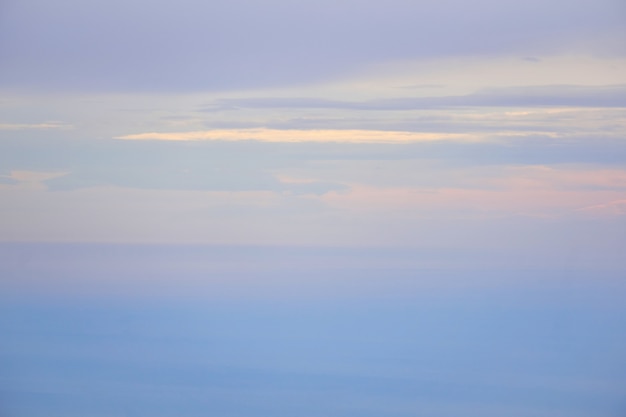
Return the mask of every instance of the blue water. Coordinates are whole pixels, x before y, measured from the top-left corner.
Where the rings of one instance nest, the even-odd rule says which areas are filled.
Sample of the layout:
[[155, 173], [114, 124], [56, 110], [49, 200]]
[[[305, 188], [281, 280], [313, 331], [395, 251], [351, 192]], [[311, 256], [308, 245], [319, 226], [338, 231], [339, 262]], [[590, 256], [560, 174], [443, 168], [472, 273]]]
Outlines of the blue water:
[[49, 298], [5, 300], [0, 309], [0, 413], [3, 417], [136, 416], [317, 416], [321, 417], [380, 416], [486, 417], [491, 416], [600, 416], [623, 417], [626, 412], [626, 313], [619, 303], [603, 303], [585, 298], [561, 300], [557, 293], [488, 293], [482, 295], [387, 298], [214, 300], [210, 299]]
[[587, 269], [572, 268], [566, 263], [532, 270], [507, 265], [517, 258], [504, 259], [470, 252], [407, 250], [312, 248], [55, 244], [4, 244], [0, 246], [0, 417], [178, 417], [182, 416], [247, 417], [389, 417], [625, 417], [626, 408], [626, 272], [593, 266]]

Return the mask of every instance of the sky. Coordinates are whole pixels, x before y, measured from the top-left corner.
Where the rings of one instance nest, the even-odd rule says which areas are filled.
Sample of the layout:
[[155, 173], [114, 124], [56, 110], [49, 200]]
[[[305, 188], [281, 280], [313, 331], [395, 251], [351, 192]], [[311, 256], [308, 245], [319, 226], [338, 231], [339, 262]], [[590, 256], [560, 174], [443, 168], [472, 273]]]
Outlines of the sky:
[[622, 416], [626, 408], [626, 309], [620, 305], [626, 291], [626, 4], [621, 0], [436, 1], [378, 0], [83, 1], [5, 0], [0, 3], [0, 295], [0, 371], [0, 417], [71, 416], [370, 416]]

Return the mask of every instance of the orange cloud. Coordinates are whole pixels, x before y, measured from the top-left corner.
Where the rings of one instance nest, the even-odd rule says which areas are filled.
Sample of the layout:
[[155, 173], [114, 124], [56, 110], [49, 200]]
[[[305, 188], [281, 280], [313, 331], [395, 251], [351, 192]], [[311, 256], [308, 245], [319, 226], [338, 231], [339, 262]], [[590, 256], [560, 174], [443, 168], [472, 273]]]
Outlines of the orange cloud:
[[289, 143], [308, 142], [317, 142], [328, 143], [332, 142], [351, 143], [405, 143], [427, 141], [449, 140], [462, 141], [479, 141], [476, 135], [452, 133], [432, 133], [397, 131], [359, 130], [288, 130], [256, 128], [254, 129], [230, 129], [184, 132], [170, 132], [164, 133], [152, 132], [119, 136], [115, 139], [130, 140], [155, 140], [178, 141], [240, 141], [285, 142]]
[[383, 211], [390, 214], [397, 213], [428, 216], [439, 213], [462, 217], [486, 214], [493, 215], [520, 215], [540, 217], [551, 216], [558, 216], [580, 212], [580, 207], [586, 207], [597, 212], [604, 208], [606, 201], [615, 201], [619, 203], [611, 203], [610, 210], [614, 211], [626, 208], [624, 204], [626, 193], [612, 190], [593, 191], [585, 190], [562, 190], [543, 188], [514, 187], [502, 190], [486, 189], [444, 188], [437, 189], [397, 188], [380, 188], [365, 186], [351, 185], [351, 191], [346, 193], [329, 193], [321, 197], [329, 206], [356, 212], [368, 212]]

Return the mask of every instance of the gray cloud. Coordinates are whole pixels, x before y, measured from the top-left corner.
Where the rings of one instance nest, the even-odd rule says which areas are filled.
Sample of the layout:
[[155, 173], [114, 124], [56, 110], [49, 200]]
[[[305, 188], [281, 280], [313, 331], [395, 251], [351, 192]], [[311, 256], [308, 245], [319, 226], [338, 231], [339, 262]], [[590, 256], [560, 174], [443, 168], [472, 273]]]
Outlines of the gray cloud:
[[219, 99], [215, 104], [206, 107], [206, 111], [215, 111], [216, 109], [231, 110], [239, 108], [273, 108], [310, 109], [314, 108], [333, 109], [366, 110], [408, 110], [453, 107], [500, 107], [568, 106], [575, 107], [626, 107], [626, 85], [606, 86], [587, 86], [555, 85], [553, 86], [534, 86], [485, 89], [472, 94], [457, 96], [447, 96], [383, 99], [359, 102], [300, 97], [296, 98], [277, 98]]
[[184, 0], [176, 2], [138, 0], [101, 2], [25, 0], [4, 2], [0, 11], [0, 86], [4, 88], [31, 89], [146, 91], [217, 90], [291, 84], [325, 79], [349, 72], [366, 65], [392, 60], [456, 56], [512, 54], [531, 56], [583, 48], [595, 53], [624, 55], [623, 8], [618, 0], [532, 1], [527, 2], [484, 0], [470, 3], [458, 0], [431, 2], [408, 2], [401, 0], [362, 3], [351, 0], [306, 2], [237, 0], [204, 2], [197, 0]]

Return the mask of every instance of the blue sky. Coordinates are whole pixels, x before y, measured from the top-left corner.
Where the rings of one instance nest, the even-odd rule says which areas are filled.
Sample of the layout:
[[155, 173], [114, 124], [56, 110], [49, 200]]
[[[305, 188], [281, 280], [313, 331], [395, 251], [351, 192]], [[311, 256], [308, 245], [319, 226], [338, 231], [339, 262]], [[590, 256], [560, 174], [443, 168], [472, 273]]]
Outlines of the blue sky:
[[440, 1], [151, 1], [7, 0], [0, 4], [0, 294], [4, 316], [0, 329], [7, 336], [0, 346], [0, 413], [17, 416], [206, 415], [241, 416], [273, 415], [348, 416], [617, 416], [624, 411], [626, 312], [619, 302], [626, 293], [626, 7], [620, 0]]

